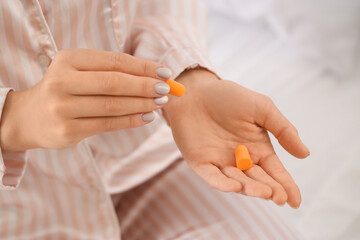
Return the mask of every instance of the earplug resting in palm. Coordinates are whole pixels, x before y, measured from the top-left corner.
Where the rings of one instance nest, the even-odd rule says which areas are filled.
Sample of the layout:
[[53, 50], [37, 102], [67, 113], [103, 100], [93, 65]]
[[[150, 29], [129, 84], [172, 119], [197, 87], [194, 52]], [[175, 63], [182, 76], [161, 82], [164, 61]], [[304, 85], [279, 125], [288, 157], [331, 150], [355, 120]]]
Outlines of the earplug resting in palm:
[[250, 169], [252, 165], [252, 161], [250, 157], [249, 153], [247, 149], [244, 145], [238, 145], [235, 150], [235, 155], [237, 168], [244, 171]]

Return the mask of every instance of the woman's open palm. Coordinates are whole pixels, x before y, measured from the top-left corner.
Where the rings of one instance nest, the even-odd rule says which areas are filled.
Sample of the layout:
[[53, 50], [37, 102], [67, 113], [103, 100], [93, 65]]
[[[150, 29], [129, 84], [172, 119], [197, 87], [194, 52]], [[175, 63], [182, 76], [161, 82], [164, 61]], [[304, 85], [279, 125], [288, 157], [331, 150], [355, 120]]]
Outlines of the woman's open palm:
[[[182, 112], [171, 119], [171, 125], [176, 143], [182, 153], [185, 160], [195, 172], [213, 187], [219, 190], [229, 192], [239, 192], [246, 195], [267, 199], [271, 199], [276, 203], [280, 205], [287, 203], [294, 208], [300, 206], [301, 198], [299, 189], [276, 155], [268, 135], [268, 130], [276, 137], [281, 145], [290, 153], [296, 157], [305, 159], [310, 153], [301, 141], [295, 128], [280, 112], [269, 98], [245, 88], [231, 81], [208, 81], [196, 95], [189, 94], [187, 101], [194, 103], [185, 108], [181, 108]], [[244, 171], [237, 169], [234, 153], [235, 147], [240, 144], [245, 145], [248, 149], [254, 165], [248, 170]]]

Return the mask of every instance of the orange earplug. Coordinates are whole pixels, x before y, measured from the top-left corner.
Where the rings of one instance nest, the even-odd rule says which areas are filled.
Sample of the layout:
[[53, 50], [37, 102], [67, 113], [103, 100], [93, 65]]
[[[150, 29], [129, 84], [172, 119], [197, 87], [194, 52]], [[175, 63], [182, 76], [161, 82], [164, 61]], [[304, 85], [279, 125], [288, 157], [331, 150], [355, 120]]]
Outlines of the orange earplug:
[[248, 170], [252, 165], [252, 161], [250, 157], [249, 153], [247, 149], [244, 145], [238, 145], [235, 150], [235, 155], [237, 168], [241, 170]]
[[180, 97], [185, 94], [185, 89], [184, 85], [181, 84], [171, 79], [167, 79], [165, 82], [170, 86], [170, 90], [169, 94], [179, 97]]

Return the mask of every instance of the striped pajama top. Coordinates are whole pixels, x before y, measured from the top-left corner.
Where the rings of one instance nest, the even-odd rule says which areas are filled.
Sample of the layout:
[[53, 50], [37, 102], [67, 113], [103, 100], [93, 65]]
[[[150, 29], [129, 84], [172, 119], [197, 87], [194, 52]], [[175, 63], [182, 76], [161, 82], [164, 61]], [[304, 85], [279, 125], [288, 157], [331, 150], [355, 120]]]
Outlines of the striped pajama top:
[[[145, 181], [172, 163], [180, 154], [172, 138], [171, 130], [160, 116], [149, 124], [138, 128], [100, 134], [83, 140], [75, 146], [63, 150], [33, 149], [24, 152], [2, 153], [0, 145], [0, 239], [40, 239], [50, 233], [56, 233], [59, 239], [71, 235], [84, 239], [119, 239], [120, 231], [109, 194], [125, 191]], [[37, 0], [0, 0], [0, 115], [9, 90], [24, 90], [30, 88], [41, 80], [52, 59], [58, 50], [72, 48], [84, 48], [123, 52], [139, 57], [155, 61], [172, 69], [174, 79], [185, 69], [201, 66], [211, 68], [205, 53], [205, 12], [202, 5], [193, 0], [59, 0], [55, 1]]]

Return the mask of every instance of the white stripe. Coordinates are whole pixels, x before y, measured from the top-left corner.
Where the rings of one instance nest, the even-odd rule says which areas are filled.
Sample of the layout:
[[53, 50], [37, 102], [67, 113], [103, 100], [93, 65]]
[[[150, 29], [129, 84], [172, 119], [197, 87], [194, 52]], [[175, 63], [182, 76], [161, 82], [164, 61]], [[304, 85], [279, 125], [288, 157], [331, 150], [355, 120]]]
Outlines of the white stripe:
[[[8, 4], [10, 10], [11, 8], [11, 17], [12, 27], [14, 30], [14, 39], [17, 46], [21, 46], [24, 42], [22, 32], [22, 28], [23, 28], [21, 20], [23, 19], [21, 15], [23, 15], [23, 12], [18, 12], [19, 9], [12, 4]], [[28, 78], [33, 74], [29, 74], [32, 72], [31, 69], [29, 62], [29, 54], [20, 50], [18, 51], [21, 63], [22, 68], [24, 72], [24, 77], [28, 79], [23, 79], [22, 82], [26, 83], [28, 89], [29, 88], [30, 88], [32, 84], [31, 78]]]
[[[71, 29], [70, 16], [69, 5], [68, 1], [60, 1], [59, 4], [60, 4], [61, 12], [61, 23], [59, 23], [57, 24], [61, 24], [62, 32], [62, 49], [66, 49], [71, 47]], [[61, 27], [59, 26], [58, 26], [56, 27]]]
[[43, 204], [41, 202], [41, 194], [38, 189], [44, 187], [41, 185], [36, 185], [34, 181], [40, 179], [35, 175], [33, 170], [28, 167], [27, 176], [26, 178], [29, 190], [30, 189], [34, 189], [32, 190], [37, 192], [36, 193], [40, 195], [36, 196], [32, 196], [34, 200], [33, 202], [35, 206], [31, 206], [31, 210], [32, 209], [36, 211], [36, 215], [37, 217], [32, 221], [36, 221], [36, 224], [35, 229], [30, 229], [30, 224], [27, 225], [28, 227], [24, 229], [24, 236], [28, 236], [32, 233], [38, 232], [39, 231], [44, 228], [44, 211], [43, 213], [44, 208]]
[[[110, 3], [110, 1], [101, 1], [102, 5], [103, 10], [104, 9], [102, 13], [105, 20], [104, 25], [105, 29], [103, 29], [106, 35], [107, 35], [107, 41], [110, 45], [110, 49], [106, 49], [106, 50], [113, 51], [119, 51], [116, 41], [114, 33], [114, 31], [112, 23], [112, 14]], [[106, 20], [107, 18], [108, 20], [107, 22]]]
[[72, 2], [77, 5], [76, 6], [78, 17], [77, 32], [76, 30], [77, 36], [76, 34], [77, 43], [77, 47], [80, 48], [86, 48], [86, 42], [84, 38], [83, 29], [85, 25], [85, 18], [86, 20], [85, 10], [83, 9], [85, 4], [85, 0], [82, 0], [80, 3], [80, 0]]
[[[16, 66], [16, 64], [10, 51], [10, 47], [1, 47], [1, 56], [5, 61], [3, 62], [7, 63], [5, 67], [0, 70], [2, 71], [6, 71], [8, 74], [8, 76], [12, 86], [13, 87], [17, 90], [19, 90], [19, 80], [14, 67], [11, 66]], [[0, 31], [1, 33], [5, 33], [5, 27], [4, 22], [5, 24], [5, 19], [3, 18], [3, 14], [0, 14]], [[3, 34], [0, 34], [0, 40], [1, 46], [9, 46], [9, 44], [5, 36], [7, 35]], [[0, 3], [0, 12], [4, 12], [4, 5]], [[10, 5], [14, 3], [15, 2], [9, 2], [8, 5]], [[16, 29], [13, 30], [16, 31]]]
[[64, 170], [64, 164], [67, 164], [68, 159], [60, 159], [58, 153], [59, 155], [58, 151], [54, 150], [46, 150], [49, 155], [50, 158], [48, 164], [49, 162], [49, 170], [51, 174], [54, 174], [53, 178], [59, 178], [59, 180], [55, 181], [59, 183], [51, 187], [55, 189], [55, 191], [56, 195], [52, 197], [57, 197], [60, 205], [61, 212], [64, 217], [64, 219], [65, 223], [63, 222], [59, 222], [59, 220], [57, 226], [62, 226], [65, 230], [67, 227], [66, 223], [71, 223], [72, 226], [73, 222], [68, 211], [71, 210], [71, 206], [69, 209], [69, 203], [71, 202], [68, 194], [66, 194], [67, 190], [63, 185], [64, 183], [60, 181], [58, 181], [65, 177], [63, 176], [66, 174]]
[[34, 2], [35, 8], [37, 11], [39, 19], [40, 17], [40, 22], [42, 26], [46, 31], [49, 38], [50, 43], [51, 47], [51, 48], [49, 51], [50, 57], [53, 58], [58, 50], [55, 42], [48, 25], [44, 16], [42, 12], [42, 10], [39, 2], [37, 1], [39, 0], [35, 0]]
[[[113, 204], [110, 196], [108, 192], [105, 191], [105, 187], [102, 182], [95, 182], [100, 193], [101, 199], [98, 200], [98, 202], [105, 198], [105, 200], [101, 203], [105, 203], [108, 211], [106, 211], [102, 214], [106, 214], [110, 217], [104, 219], [109, 223], [105, 226], [108, 226], [109, 230], [108, 229], [109, 233], [108, 235], [112, 235], [116, 238], [121, 235], [120, 234], [120, 230], [118, 224], [117, 217], [114, 209], [113, 208]], [[84, 159], [89, 159], [88, 163], [90, 164], [89, 169], [93, 170], [88, 174], [94, 174], [94, 179], [99, 179], [101, 175], [98, 169], [96, 164], [91, 157], [91, 152], [89, 151], [81, 151], [81, 154], [84, 155]], [[98, 227], [96, 232], [104, 232], [103, 229], [99, 229], [100, 225], [98, 223], [97, 225]], [[91, 208], [88, 210], [93, 211]]]
[[103, 31], [100, 31], [98, 22], [97, 21], [96, 14], [98, 1], [88, 1], [87, 4], [91, 4], [90, 16], [91, 28], [87, 30], [89, 30], [91, 32], [92, 40], [96, 49], [104, 49], [104, 45], [102, 41], [99, 33]]

